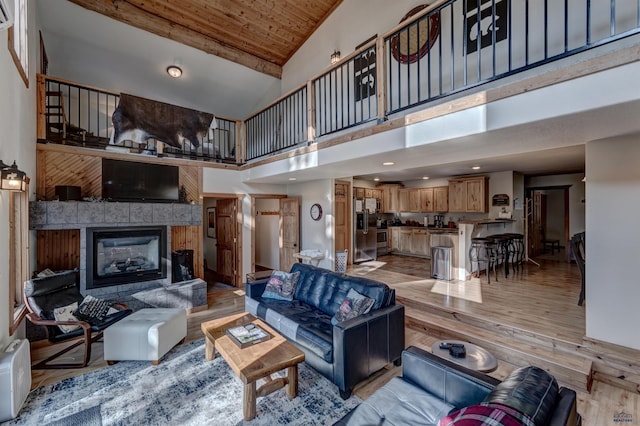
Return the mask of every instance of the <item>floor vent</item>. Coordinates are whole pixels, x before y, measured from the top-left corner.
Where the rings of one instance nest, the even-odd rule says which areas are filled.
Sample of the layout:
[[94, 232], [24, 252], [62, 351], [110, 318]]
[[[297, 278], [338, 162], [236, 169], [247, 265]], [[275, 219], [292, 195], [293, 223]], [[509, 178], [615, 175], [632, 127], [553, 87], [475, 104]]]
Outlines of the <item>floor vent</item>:
[[0, 394], [10, 396], [0, 398], [0, 422], [16, 418], [29, 393], [31, 385], [31, 371], [30, 348], [28, 340], [24, 339], [18, 340], [11, 342], [4, 352], [0, 352]]

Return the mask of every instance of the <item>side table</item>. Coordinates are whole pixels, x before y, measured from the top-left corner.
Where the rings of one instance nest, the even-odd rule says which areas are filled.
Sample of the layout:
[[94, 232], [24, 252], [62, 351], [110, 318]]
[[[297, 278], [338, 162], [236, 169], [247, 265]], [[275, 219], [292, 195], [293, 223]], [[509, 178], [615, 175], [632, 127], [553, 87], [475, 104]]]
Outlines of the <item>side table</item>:
[[[432, 346], [432, 352], [433, 354], [452, 362], [475, 371], [484, 372], [491, 372], [497, 369], [497, 360], [494, 355], [493, 355], [485, 349], [471, 343], [457, 340], [438, 340]], [[439, 347], [441, 343], [455, 343], [464, 345], [466, 352], [466, 356], [463, 358], [458, 358], [454, 357], [450, 354], [449, 349], [442, 349]]]

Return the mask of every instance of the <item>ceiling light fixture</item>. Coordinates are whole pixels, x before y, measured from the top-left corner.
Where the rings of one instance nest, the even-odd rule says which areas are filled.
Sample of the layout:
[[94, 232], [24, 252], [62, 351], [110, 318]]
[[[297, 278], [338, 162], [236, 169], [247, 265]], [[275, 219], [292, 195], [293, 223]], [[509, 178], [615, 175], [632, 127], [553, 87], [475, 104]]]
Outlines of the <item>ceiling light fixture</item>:
[[482, 167], [478, 166], [477, 166], [470, 167], [474, 170], [478, 170]]
[[335, 64], [340, 61], [341, 57], [340, 51], [336, 50], [334, 50], [330, 57], [331, 63], [332, 65]]
[[427, 176], [423, 176], [422, 178], [423, 180], [427, 180], [430, 178]]
[[386, 166], [391, 166], [395, 164], [394, 162], [384, 162], [383, 165]]
[[167, 67], [166, 71], [170, 76], [174, 78], [178, 78], [181, 77], [182, 73], [182, 69], [176, 65], [172, 65], [168, 67]]
[[378, 181], [381, 179], [379, 178], [375, 177], [377, 178], [372, 179], [377, 182]]
[[297, 179], [295, 177], [291, 177], [287, 180], [291, 181], [295, 181]]

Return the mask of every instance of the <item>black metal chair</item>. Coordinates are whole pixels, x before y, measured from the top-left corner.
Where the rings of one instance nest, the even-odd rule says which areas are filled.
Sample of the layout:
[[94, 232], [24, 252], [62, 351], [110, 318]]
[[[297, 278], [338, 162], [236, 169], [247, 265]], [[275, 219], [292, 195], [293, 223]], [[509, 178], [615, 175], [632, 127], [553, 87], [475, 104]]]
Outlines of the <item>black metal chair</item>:
[[[46, 327], [48, 341], [55, 343], [76, 339], [77, 341], [45, 359], [33, 365], [32, 369], [79, 368], [85, 367], [90, 360], [92, 343], [102, 338], [104, 329], [133, 312], [125, 306], [117, 304], [112, 305], [118, 312], [106, 316], [102, 321], [91, 323], [79, 320], [56, 320], [54, 314], [55, 309], [71, 305], [76, 302], [80, 305], [84, 298], [79, 291], [78, 284], [78, 270], [71, 270], [40, 278], [35, 278], [25, 282], [23, 288], [24, 300], [28, 310], [27, 319], [34, 324]], [[74, 363], [48, 363], [82, 344], [86, 345], [82, 362]], [[64, 332], [59, 326], [77, 326], [72, 331]]]
[[570, 245], [571, 243], [571, 251], [574, 258], [579, 269], [581, 276], [581, 291], [579, 297], [578, 305], [581, 307], [585, 299], [585, 232], [574, 234], [571, 238]]

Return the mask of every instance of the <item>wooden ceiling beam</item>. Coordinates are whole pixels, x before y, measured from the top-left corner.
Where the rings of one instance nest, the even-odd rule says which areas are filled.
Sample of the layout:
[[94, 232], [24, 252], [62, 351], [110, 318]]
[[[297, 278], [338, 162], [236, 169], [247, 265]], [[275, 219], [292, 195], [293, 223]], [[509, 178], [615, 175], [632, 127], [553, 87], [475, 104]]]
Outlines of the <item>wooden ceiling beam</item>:
[[282, 67], [234, 47], [225, 44], [206, 35], [141, 9], [125, 1], [117, 0], [105, 0], [101, 1], [89, 0], [68, 0], [73, 3], [90, 10], [127, 24], [149, 32], [175, 41], [242, 65], [254, 70], [279, 79], [282, 75]]

